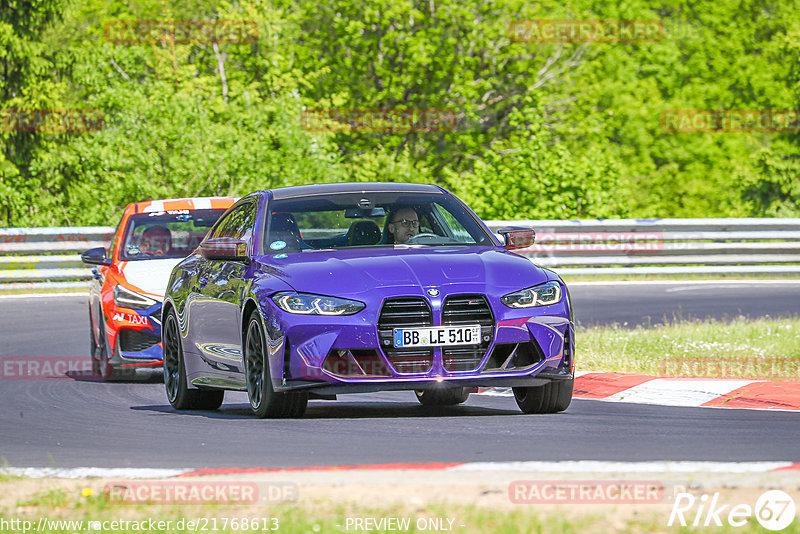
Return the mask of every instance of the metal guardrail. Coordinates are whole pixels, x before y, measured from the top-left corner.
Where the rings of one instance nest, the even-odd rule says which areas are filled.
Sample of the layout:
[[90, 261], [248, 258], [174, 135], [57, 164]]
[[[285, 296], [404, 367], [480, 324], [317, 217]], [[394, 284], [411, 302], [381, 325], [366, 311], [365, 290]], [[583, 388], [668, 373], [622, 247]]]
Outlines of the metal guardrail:
[[80, 253], [90, 248], [103, 246], [108, 247], [114, 232], [115, 227], [55, 227], [53, 228], [0, 228], [0, 291], [19, 289], [42, 289], [76, 287], [87, 287], [87, 282], [92, 276], [91, 269], [81, 262]]
[[[541, 266], [551, 268], [564, 275], [643, 274], [800, 273], [800, 218], [782, 219], [748, 218], [741, 219], [526, 220], [522, 221], [487, 221], [488, 226], [495, 232], [505, 226], [525, 226], [534, 228], [537, 233], [536, 244], [519, 252]], [[62, 227], [58, 228], [0, 228], [0, 290], [86, 286], [92, 271], [80, 261], [80, 252], [93, 247], [108, 246], [115, 227]]]
[[553, 269], [562, 275], [629, 274], [715, 274], [730, 273], [753, 274], [800, 273], [800, 218], [726, 218], [719, 219], [538, 220], [518, 221], [491, 221], [486, 224], [494, 231], [504, 226], [529, 226], [537, 230], [536, 245], [520, 252], [539, 265]]

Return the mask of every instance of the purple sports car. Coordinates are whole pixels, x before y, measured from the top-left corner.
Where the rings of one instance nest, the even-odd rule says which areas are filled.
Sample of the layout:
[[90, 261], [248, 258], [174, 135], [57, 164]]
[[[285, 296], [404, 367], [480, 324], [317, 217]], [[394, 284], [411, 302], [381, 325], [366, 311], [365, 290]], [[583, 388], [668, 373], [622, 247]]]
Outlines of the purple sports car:
[[225, 389], [247, 391], [253, 413], [259, 417], [301, 417], [310, 398], [333, 399], [336, 394], [411, 389], [423, 405], [452, 405], [462, 403], [479, 387], [512, 387], [518, 405], [524, 413], [551, 413], [565, 410], [572, 400], [574, 328], [568, 291], [563, 281], [555, 274], [508, 250], [533, 244], [532, 229], [503, 228], [504, 246], [468, 207], [441, 186], [386, 183], [354, 183], [289, 187], [257, 192], [242, 198], [221, 217], [196, 251], [173, 268], [163, 308], [164, 381], [168, 399], [175, 409], [216, 409], [221, 405]]

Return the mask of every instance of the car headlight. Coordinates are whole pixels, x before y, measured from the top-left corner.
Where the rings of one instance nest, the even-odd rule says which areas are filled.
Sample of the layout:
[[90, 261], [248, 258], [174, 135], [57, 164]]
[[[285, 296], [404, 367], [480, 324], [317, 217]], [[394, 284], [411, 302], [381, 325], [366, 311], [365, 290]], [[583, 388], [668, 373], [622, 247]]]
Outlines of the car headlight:
[[119, 285], [115, 285], [113, 292], [113, 296], [115, 303], [119, 306], [134, 309], [141, 310], [149, 308], [158, 303], [158, 301], [146, 296], [127, 289]]
[[366, 305], [362, 302], [340, 298], [303, 293], [289, 292], [276, 293], [272, 298], [275, 303], [283, 310], [295, 314], [337, 316], [354, 314], [364, 309]]
[[560, 283], [553, 281], [514, 292], [506, 295], [501, 298], [501, 302], [507, 306], [513, 308], [525, 308], [548, 305], [558, 303], [561, 299], [562, 292]]

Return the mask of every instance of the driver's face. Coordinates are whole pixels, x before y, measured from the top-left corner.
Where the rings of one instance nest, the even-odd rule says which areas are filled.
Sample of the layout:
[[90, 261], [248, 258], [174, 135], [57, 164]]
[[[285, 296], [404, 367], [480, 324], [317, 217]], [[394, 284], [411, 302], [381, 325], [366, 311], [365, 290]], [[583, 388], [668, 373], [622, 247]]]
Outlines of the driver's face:
[[156, 256], [162, 256], [167, 253], [169, 246], [169, 237], [167, 234], [160, 232], [155, 232], [151, 233], [144, 233], [140, 249], [145, 253]]
[[409, 208], [404, 208], [393, 214], [392, 220], [388, 226], [388, 230], [394, 237], [395, 243], [404, 243], [410, 238], [419, 233], [419, 219], [415, 211]]

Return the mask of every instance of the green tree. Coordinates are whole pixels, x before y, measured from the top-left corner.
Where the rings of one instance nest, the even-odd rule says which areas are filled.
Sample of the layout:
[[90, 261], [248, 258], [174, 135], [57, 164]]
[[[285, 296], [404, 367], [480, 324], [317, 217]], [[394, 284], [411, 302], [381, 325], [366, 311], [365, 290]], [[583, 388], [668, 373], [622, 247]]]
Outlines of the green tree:
[[389, 3], [382, 0], [301, 1], [299, 58], [310, 84], [304, 93], [316, 106], [331, 109], [402, 110], [435, 110], [452, 113], [456, 121], [454, 128], [439, 132], [417, 131], [361, 133], [357, 132], [338, 133], [335, 138], [346, 159], [378, 148], [398, 154], [406, 153], [432, 171], [434, 175], [425, 178], [443, 181], [446, 169], [457, 172], [468, 169], [495, 141], [506, 138], [511, 130], [509, 115], [524, 105], [525, 98], [563, 81], [581, 63], [582, 45], [545, 45], [537, 48], [511, 40], [509, 31], [512, 21], [543, 16], [555, 17], [566, 12], [555, 1], [539, 6], [516, 0], [489, 2], [478, 0], [405, 0]]
[[619, 183], [620, 173], [615, 163], [600, 150], [592, 150], [583, 154], [572, 153], [565, 144], [555, 139], [537, 108], [529, 107], [522, 111], [515, 111], [509, 119], [515, 131], [508, 140], [496, 143], [483, 160], [476, 163], [474, 171], [451, 179], [453, 190], [484, 218], [498, 220], [566, 218], [610, 218], [628, 216], [626, 196]]
[[[150, 198], [213, 195], [243, 195], [257, 189], [340, 179], [338, 157], [324, 136], [314, 137], [300, 128], [298, 119], [302, 105], [297, 93], [298, 75], [280, 53], [280, 47], [261, 37], [257, 43], [207, 43], [179, 44], [168, 42], [128, 45], [102, 41], [103, 22], [109, 20], [97, 5], [76, 7], [64, 24], [71, 27], [62, 56], [64, 72], [69, 72], [72, 93], [86, 105], [101, 111], [106, 119], [102, 130], [71, 136], [34, 154], [29, 174], [44, 184], [48, 195], [37, 200], [34, 211], [14, 219], [15, 224], [105, 224], [115, 219], [121, 207], [130, 202]], [[223, 5], [211, 17], [226, 20], [256, 20], [260, 27], [270, 24], [265, 8], [244, 4], [234, 7]], [[146, 10], [124, 15], [149, 21], [159, 17]], [[80, 24], [89, 15], [98, 22], [87, 27]], [[185, 20], [188, 15], [182, 14], [174, 19]], [[115, 8], [115, 17], [124, 16]]]
[[33, 2], [22, 0], [6, 0], [0, 3], [0, 224], [8, 224], [30, 205], [31, 199], [25, 192], [38, 189], [39, 184], [30, 182], [28, 174], [28, 165], [36, 149], [50, 141], [47, 137], [19, 126], [20, 110], [44, 110], [54, 108], [59, 104], [62, 87], [55, 78], [51, 51], [42, 41], [42, 35], [49, 26], [58, 19], [62, 9], [62, 2], [58, 0], [40, 0]]

